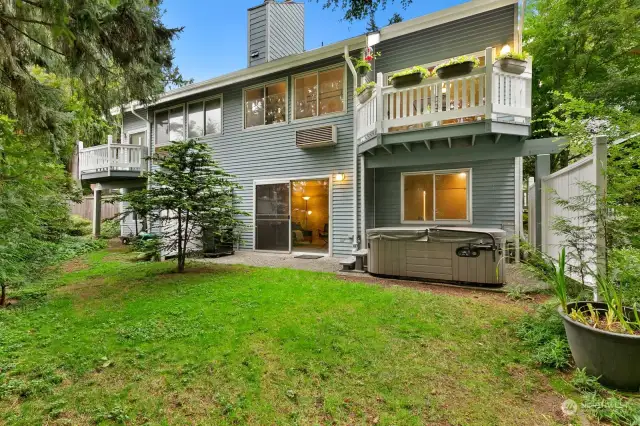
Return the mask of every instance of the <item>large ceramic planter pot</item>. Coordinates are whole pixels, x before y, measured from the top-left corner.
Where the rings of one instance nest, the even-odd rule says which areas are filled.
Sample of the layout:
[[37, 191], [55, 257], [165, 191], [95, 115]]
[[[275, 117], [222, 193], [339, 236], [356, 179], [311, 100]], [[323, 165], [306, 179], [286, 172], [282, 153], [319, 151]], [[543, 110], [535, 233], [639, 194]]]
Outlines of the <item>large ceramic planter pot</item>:
[[419, 72], [410, 74], [400, 76], [393, 78], [392, 83], [394, 88], [403, 88], [413, 86], [421, 83], [423, 79], [423, 74]]
[[521, 60], [510, 58], [504, 58], [499, 60], [499, 64], [501, 69], [506, 72], [516, 74], [518, 75], [523, 73], [526, 69], [527, 62]]
[[360, 104], [362, 104], [366, 102], [372, 97], [373, 91], [373, 87], [369, 87], [362, 92], [358, 95], [358, 100]]
[[[632, 335], [613, 333], [588, 326], [573, 320], [560, 309], [559, 310], [562, 317], [572, 355], [578, 368], [586, 368], [586, 372], [591, 375], [600, 378], [600, 382], [611, 387], [624, 390], [638, 391], [640, 387], [640, 341], [640, 335]], [[576, 302], [568, 304], [568, 310], [586, 308], [587, 304], [591, 303], [594, 309], [602, 313], [607, 312], [607, 304], [595, 302]], [[634, 311], [630, 308], [626, 308], [626, 313], [631, 320]]]
[[448, 79], [457, 77], [471, 73], [475, 65], [473, 61], [466, 61], [461, 63], [450, 65], [437, 69], [436, 72], [439, 78], [444, 79]]

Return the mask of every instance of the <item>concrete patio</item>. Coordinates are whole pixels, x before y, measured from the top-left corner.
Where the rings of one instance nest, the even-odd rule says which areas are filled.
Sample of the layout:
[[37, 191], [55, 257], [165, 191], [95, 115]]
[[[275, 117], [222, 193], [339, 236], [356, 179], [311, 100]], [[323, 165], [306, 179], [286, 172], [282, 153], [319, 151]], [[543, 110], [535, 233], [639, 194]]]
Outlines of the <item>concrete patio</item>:
[[[220, 264], [231, 265], [235, 264], [260, 267], [286, 268], [313, 271], [317, 272], [338, 273], [342, 275], [356, 277], [372, 277], [368, 274], [345, 272], [339, 272], [341, 268], [340, 263], [342, 257], [324, 257], [317, 259], [299, 259], [293, 254], [287, 254], [244, 251], [237, 251], [234, 255], [207, 259], [199, 259], [199, 261]], [[497, 288], [489, 288], [495, 291], [525, 293], [536, 293], [548, 289], [548, 285], [539, 279], [522, 264], [505, 264], [505, 286]], [[455, 284], [430, 283], [425, 281], [403, 280], [392, 280], [396, 282], [403, 281], [420, 283], [426, 285], [454, 285], [461, 288], [461, 285]], [[471, 285], [467, 287], [478, 289], [483, 287]]]

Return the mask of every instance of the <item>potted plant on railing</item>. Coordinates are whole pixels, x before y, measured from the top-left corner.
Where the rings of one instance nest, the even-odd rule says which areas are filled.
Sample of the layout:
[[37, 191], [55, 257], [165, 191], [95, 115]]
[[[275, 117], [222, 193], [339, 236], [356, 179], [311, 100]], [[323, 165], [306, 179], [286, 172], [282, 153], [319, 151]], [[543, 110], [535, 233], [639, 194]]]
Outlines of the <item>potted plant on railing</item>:
[[640, 313], [637, 306], [631, 307], [623, 306], [619, 291], [609, 279], [596, 274], [597, 290], [602, 302], [575, 301], [568, 302], [567, 284], [565, 274], [565, 251], [563, 247], [560, 255], [552, 282], [553, 289], [561, 304], [558, 310], [562, 317], [572, 355], [577, 367], [598, 378], [603, 384], [620, 389], [638, 391], [640, 387], [640, 328]]
[[454, 78], [460, 76], [468, 74], [476, 67], [479, 65], [479, 59], [473, 56], [460, 56], [451, 59], [437, 66], [434, 70], [437, 74], [439, 78], [444, 79]]
[[510, 51], [500, 55], [496, 59], [500, 66], [503, 71], [519, 75], [523, 73], [526, 70], [528, 54], [524, 52], [520, 53]]
[[390, 78], [392, 85], [396, 88], [400, 88], [407, 87], [419, 84], [426, 78], [430, 77], [432, 74], [428, 70], [423, 67], [419, 66], [415, 66], [393, 74]]
[[375, 82], [369, 82], [363, 84], [356, 89], [356, 93], [358, 97], [359, 103], [362, 104], [369, 100], [371, 97], [375, 88], [376, 84]]

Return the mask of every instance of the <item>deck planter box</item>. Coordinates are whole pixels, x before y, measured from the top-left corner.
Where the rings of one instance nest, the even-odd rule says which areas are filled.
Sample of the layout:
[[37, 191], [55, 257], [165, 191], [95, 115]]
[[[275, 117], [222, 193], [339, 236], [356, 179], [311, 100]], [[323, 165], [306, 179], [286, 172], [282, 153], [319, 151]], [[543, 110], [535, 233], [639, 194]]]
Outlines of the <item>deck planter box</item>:
[[[572, 355], [578, 368], [586, 368], [586, 372], [592, 376], [599, 377], [602, 384], [619, 389], [637, 392], [640, 388], [640, 335], [634, 335], [614, 333], [594, 328], [575, 321], [566, 314], [559, 308], [563, 321]], [[575, 302], [568, 304], [568, 311], [584, 308], [590, 303], [596, 311], [603, 313], [607, 311], [606, 303], [591, 302]], [[626, 308], [626, 314], [631, 318], [633, 314], [632, 308]]]
[[448, 79], [457, 77], [465, 75], [471, 73], [475, 65], [473, 61], [466, 61], [460, 63], [444, 66], [437, 69], [436, 72], [440, 79]]
[[519, 75], [523, 73], [526, 69], [527, 62], [522, 60], [511, 58], [503, 58], [498, 61], [501, 69], [506, 72], [515, 74]]
[[423, 79], [423, 73], [419, 72], [414, 73], [396, 77], [392, 79], [392, 84], [394, 88], [403, 88], [412, 86], [417, 85], [421, 83]]
[[373, 87], [369, 87], [359, 94], [358, 95], [358, 100], [360, 104], [362, 104], [368, 101], [371, 97], [373, 93], [374, 89]]

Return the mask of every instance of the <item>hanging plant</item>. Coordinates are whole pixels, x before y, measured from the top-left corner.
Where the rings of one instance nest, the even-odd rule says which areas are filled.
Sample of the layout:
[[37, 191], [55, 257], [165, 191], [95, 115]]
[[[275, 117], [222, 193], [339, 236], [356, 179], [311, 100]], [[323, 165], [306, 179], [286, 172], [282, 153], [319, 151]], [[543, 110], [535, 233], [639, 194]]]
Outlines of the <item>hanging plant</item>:
[[351, 58], [353, 64], [357, 71], [359, 75], [364, 76], [369, 73], [372, 69], [372, 63], [374, 59], [381, 56], [380, 52], [376, 52], [374, 53], [372, 48], [368, 47], [362, 53], [361, 57], [357, 58]]

